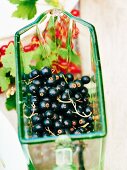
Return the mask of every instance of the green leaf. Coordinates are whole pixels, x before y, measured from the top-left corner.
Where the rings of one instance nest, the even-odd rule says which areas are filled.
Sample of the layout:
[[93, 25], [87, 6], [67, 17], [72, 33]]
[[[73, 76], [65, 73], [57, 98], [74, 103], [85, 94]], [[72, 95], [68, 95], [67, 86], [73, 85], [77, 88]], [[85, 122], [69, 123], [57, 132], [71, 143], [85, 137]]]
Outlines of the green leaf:
[[14, 46], [11, 42], [10, 44], [6, 50], [6, 51], [5, 55], [1, 58], [2, 63], [4, 68], [7, 68], [10, 72], [10, 76], [11, 74], [14, 78], [16, 75], [16, 70], [15, 59], [15, 55]]
[[3, 68], [0, 68], [0, 86], [2, 90], [3, 91], [7, 90], [10, 83], [10, 79], [6, 77], [6, 74], [9, 70], [5, 68], [1, 67]]
[[59, 48], [57, 51], [59, 56], [60, 55], [62, 58], [67, 59], [68, 57], [68, 50], [64, 48]]
[[33, 57], [33, 56], [28, 53], [23, 52], [21, 55], [22, 55], [23, 65], [24, 69], [24, 73], [27, 74], [31, 72], [32, 70], [30, 66], [31, 65], [31, 61]]
[[36, 5], [35, 2], [30, 3], [32, 2], [25, 2], [23, 3], [22, 3], [17, 6], [17, 10], [13, 12], [12, 16], [25, 19], [32, 19], [35, 15], [37, 11], [36, 9]]
[[57, 7], [59, 6], [59, 0], [45, 0], [48, 4], [52, 6]]
[[19, 4], [20, 2], [20, 0], [8, 0], [11, 2], [9, 3], [15, 4]]
[[47, 28], [49, 29], [53, 27], [54, 29], [54, 21], [52, 15], [49, 20], [48, 27]]
[[57, 48], [56, 50], [56, 43], [54, 41], [47, 37], [46, 40], [52, 52], [56, 52]]
[[13, 95], [11, 95], [8, 99], [7, 97], [5, 104], [8, 111], [13, 110], [11, 109], [16, 109], [16, 94]]
[[72, 50], [69, 52], [70, 61], [76, 64], [76, 65], [80, 65], [81, 64], [81, 60], [79, 56]]

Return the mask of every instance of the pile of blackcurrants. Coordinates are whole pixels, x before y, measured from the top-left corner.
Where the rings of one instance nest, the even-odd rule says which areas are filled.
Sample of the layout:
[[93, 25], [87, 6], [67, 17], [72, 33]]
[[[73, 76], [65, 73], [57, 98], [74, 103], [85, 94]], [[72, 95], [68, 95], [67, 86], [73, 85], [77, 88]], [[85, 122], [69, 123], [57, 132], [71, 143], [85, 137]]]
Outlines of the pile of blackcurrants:
[[87, 76], [82, 76], [81, 79], [75, 79], [71, 73], [64, 74], [60, 72], [56, 74], [48, 67], [43, 67], [42, 70], [34, 70], [28, 75], [23, 75], [22, 87], [23, 97], [23, 110], [24, 118], [30, 121], [28, 124], [31, 130], [31, 137], [38, 137], [51, 136], [65, 134], [77, 134], [88, 133], [94, 131], [93, 109], [89, 101], [89, 95], [88, 90], [85, 86], [90, 82], [90, 78]]

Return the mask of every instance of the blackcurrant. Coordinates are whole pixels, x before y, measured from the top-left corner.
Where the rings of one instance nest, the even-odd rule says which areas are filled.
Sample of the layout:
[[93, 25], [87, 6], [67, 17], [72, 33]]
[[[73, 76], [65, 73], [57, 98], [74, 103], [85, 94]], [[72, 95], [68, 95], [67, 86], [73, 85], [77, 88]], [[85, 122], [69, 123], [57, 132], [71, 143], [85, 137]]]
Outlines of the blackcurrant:
[[52, 121], [49, 119], [44, 119], [43, 121], [43, 125], [47, 127], [51, 127], [52, 125]]
[[93, 110], [91, 106], [86, 106], [84, 111], [86, 115], [89, 115]]
[[34, 85], [39, 86], [41, 85], [41, 80], [39, 79], [34, 79], [32, 82]]
[[79, 90], [82, 86], [83, 86], [82, 81], [77, 79], [76, 81], [75, 79], [75, 82]]
[[64, 73], [60, 72], [58, 74], [60, 80], [64, 80]]
[[39, 113], [39, 108], [37, 107], [33, 107], [29, 110], [31, 110], [31, 113]]
[[37, 69], [33, 70], [32, 71], [29, 75], [30, 80], [31, 79], [36, 77], [40, 74], [39, 70], [35, 70]]
[[51, 118], [49, 119], [53, 118], [53, 112], [51, 110], [47, 110], [44, 114], [45, 119], [46, 118]]
[[31, 115], [30, 108], [26, 106], [23, 110], [23, 112], [26, 116], [30, 116]]
[[86, 119], [84, 118], [80, 118], [79, 121], [79, 125], [81, 125], [81, 126], [85, 124], [86, 123]]
[[31, 119], [33, 124], [34, 125], [39, 123], [43, 120], [42, 119], [39, 115], [34, 115], [34, 117], [33, 115]]
[[71, 123], [73, 125], [71, 126], [75, 126], [74, 127], [78, 125], [78, 120], [74, 119], [73, 119]]
[[43, 130], [43, 128], [42, 124], [38, 123], [40, 124], [35, 124], [32, 129], [34, 133], [35, 132], [42, 132]]
[[77, 86], [75, 82], [69, 82], [68, 85], [69, 89], [73, 91], [76, 91], [77, 90]]
[[47, 92], [47, 90], [43, 87], [39, 89], [39, 96], [42, 97], [46, 96]]
[[46, 97], [45, 98], [44, 96], [43, 101], [50, 102], [50, 98]]
[[81, 80], [83, 84], [88, 84], [90, 81], [90, 77], [88, 76], [82, 76]]
[[94, 121], [92, 117], [93, 116], [90, 116], [87, 118], [87, 122], [92, 123]]
[[56, 112], [59, 111], [59, 103], [57, 102], [52, 102], [51, 105], [51, 109]]
[[70, 120], [65, 119], [63, 122], [65, 128], [68, 128], [72, 126], [72, 125]]
[[60, 99], [64, 101], [68, 101], [69, 99], [69, 94], [64, 92], [63, 94], [62, 92]]
[[36, 106], [38, 104], [39, 100], [37, 96], [35, 96], [31, 95], [30, 98], [30, 103], [33, 104], [33, 102]]
[[74, 134], [76, 134], [77, 135], [83, 133], [78, 129], [77, 128], [74, 132]]
[[88, 89], [86, 87], [82, 87], [84, 88], [81, 88], [80, 93], [83, 94], [81, 95], [85, 97], [88, 93]]
[[83, 97], [82, 100], [84, 105], [87, 106], [85, 105], [89, 104], [89, 101], [87, 97]]
[[49, 91], [49, 97], [54, 98], [52, 97], [57, 97], [58, 95], [58, 90], [55, 88], [50, 88]]
[[42, 76], [42, 77], [46, 78], [50, 77], [52, 73], [50, 68], [46, 67], [42, 67], [44, 68], [40, 71], [40, 73]]
[[39, 104], [41, 111], [45, 111], [49, 109], [50, 105], [49, 102], [43, 101], [42, 100]]
[[56, 133], [58, 135], [65, 134], [65, 130], [61, 128], [57, 130]]
[[67, 83], [65, 81], [61, 81], [60, 84], [63, 90], [67, 87]]
[[57, 120], [59, 120], [59, 115], [55, 113], [54, 112], [53, 117], [52, 119], [56, 121]]
[[71, 90], [67, 88], [67, 89], [64, 90], [65, 93], [69, 94], [69, 96], [72, 96], [72, 91]]
[[87, 126], [87, 130], [92, 132], [93, 130], [94, 132], [94, 125], [92, 123]]
[[38, 90], [38, 86], [34, 85], [35, 84], [30, 84], [29, 87], [29, 92], [32, 94], [36, 94]]
[[60, 108], [61, 111], [66, 112], [69, 108], [68, 104], [66, 103], [61, 103]]
[[69, 117], [71, 118], [74, 114], [72, 110], [73, 109], [68, 109], [70, 110], [67, 110], [64, 114]]
[[27, 85], [24, 84], [22, 87], [22, 93], [25, 94], [26, 94], [26, 93], [28, 89], [27, 90]]
[[59, 129], [63, 127], [63, 124], [58, 120], [57, 119], [54, 123], [54, 127], [55, 129]]
[[67, 73], [65, 76], [67, 80], [67, 82], [73, 81], [74, 79], [73, 75], [71, 73]]
[[56, 82], [56, 77], [53, 75], [47, 79], [46, 85], [49, 86], [55, 86]]
[[80, 100], [82, 97], [81, 93], [75, 93], [74, 97], [76, 100]]

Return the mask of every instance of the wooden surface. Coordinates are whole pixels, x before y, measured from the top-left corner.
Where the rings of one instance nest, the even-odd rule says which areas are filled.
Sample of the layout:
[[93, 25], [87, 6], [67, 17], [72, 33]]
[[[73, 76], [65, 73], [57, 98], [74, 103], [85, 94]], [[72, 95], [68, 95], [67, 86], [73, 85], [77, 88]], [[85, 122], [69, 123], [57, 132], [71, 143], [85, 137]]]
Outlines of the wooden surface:
[[127, 51], [127, 32], [126, 34], [127, 26], [127, 1], [123, 0], [81, 0], [81, 17], [91, 23], [96, 27], [98, 38], [100, 53], [102, 67], [103, 75], [103, 79], [105, 92], [106, 110], [107, 112], [108, 130], [105, 160], [105, 170], [127, 170], [127, 123], [127, 113], [126, 109], [127, 105], [127, 98], [126, 100], [127, 92], [127, 55], [126, 57]]

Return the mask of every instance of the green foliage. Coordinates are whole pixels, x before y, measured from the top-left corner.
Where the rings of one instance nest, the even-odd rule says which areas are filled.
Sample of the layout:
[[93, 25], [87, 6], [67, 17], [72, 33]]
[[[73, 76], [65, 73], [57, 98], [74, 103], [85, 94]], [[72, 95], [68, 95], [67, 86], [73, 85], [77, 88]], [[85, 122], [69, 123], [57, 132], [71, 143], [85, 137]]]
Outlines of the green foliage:
[[15, 77], [16, 71], [15, 60], [14, 45], [11, 43], [6, 50], [6, 52], [4, 56], [3, 56], [1, 60], [2, 60], [3, 67], [8, 70], [10, 71], [10, 76], [11, 74], [14, 78]]
[[32, 19], [35, 15], [37, 11], [36, 6], [36, 1], [38, 0], [9, 0], [10, 2], [11, 3], [17, 5], [17, 9], [13, 12], [12, 16], [24, 19]]
[[2, 90], [3, 91], [7, 90], [10, 83], [10, 80], [7, 76], [6, 78], [6, 74], [9, 70], [6, 68], [0, 68], [0, 86]]
[[16, 94], [12, 95], [10, 95], [10, 97], [6, 99], [6, 100], [5, 104], [8, 111], [13, 110], [11, 109], [16, 109]]

